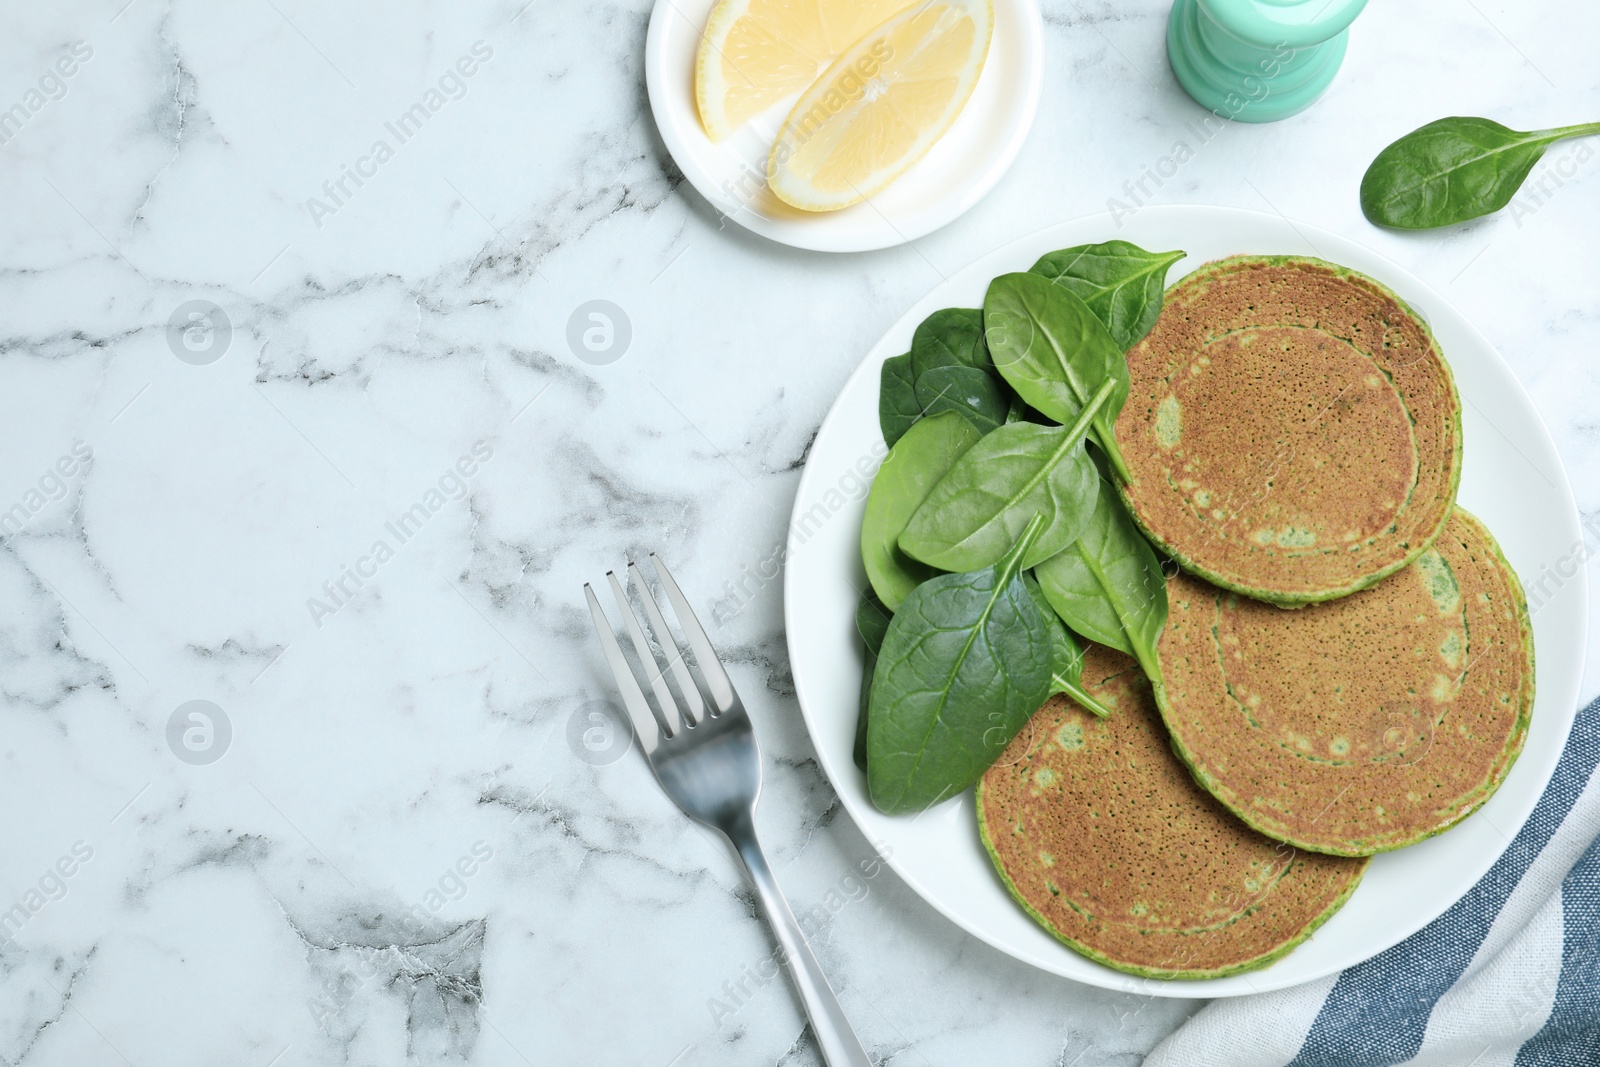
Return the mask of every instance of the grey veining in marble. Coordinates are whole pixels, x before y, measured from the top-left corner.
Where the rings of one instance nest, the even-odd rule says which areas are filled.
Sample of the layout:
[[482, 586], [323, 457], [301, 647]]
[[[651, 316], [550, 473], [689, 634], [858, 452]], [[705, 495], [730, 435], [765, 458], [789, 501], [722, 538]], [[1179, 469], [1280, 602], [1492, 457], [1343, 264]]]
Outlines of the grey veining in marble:
[[[780, 579], [727, 583], [769, 569], [809, 444], [833, 396], [874, 338], [946, 273], [1031, 228], [1123, 201], [1202, 116], [1165, 69], [1163, 4], [1045, 0], [1047, 81], [1037, 125], [1014, 169], [975, 211], [912, 247], [840, 258], [779, 248], [718, 218], [665, 157], [643, 94], [644, 2], [318, 3], [295, 0], [87, 0], [5, 8], [0, 92], [0, 741], [0, 1062], [12, 1064], [816, 1064], [751, 894], [729, 853], [660, 796], [638, 754], [609, 750], [595, 703], [611, 695], [578, 589], [628, 557], [661, 551], [714, 626], [770, 759], [760, 820], [777, 872], [870, 1048], [895, 1066], [1132, 1064], [1195, 1005], [1102, 992], [1038, 973], [966, 936], [898, 882], [839, 808], [802, 727], [785, 656]], [[1558, 439], [1583, 508], [1600, 509], [1600, 166], [1577, 145], [1557, 148], [1516, 210], [1441, 234], [1384, 235], [1360, 219], [1355, 190], [1365, 162], [1398, 133], [1445, 113], [1486, 114], [1525, 129], [1600, 118], [1594, 10], [1546, 4], [1375, 5], [1356, 23], [1346, 67], [1326, 100], [1286, 123], [1220, 130], [1141, 200], [1229, 204], [1281, 212], [1344, 232], [1397, 258], [1465, 308], [1517, 369]], [[588, 363], [569, 343], [569, 321], [594, 299], [619, 306], [632, 334], [619, 359]], [[220, 308], [209, 332], [184, 308]]]

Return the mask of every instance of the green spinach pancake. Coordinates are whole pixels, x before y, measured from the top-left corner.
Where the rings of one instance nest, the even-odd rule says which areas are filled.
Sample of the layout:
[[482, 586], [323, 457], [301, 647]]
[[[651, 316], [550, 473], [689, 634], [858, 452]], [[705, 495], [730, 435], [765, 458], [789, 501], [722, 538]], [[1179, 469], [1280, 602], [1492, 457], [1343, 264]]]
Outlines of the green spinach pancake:
[[1341, 907], [1358, 882], [1368, 861], [1307, 853], [1257, 834], [1200, 789], [1172, 752], [1148, 682], [1132, 658], [1097, 645], [1089, 646], [1080, 683], [1113, 712], [1099, 720], [1061, 696], [1041, 708], [980, 781], [977, 792], [978, 824], [983, 841], [1009, 891], [1032, 917], [1074, 950], [1118, 970], [1158, 978], [1211, 978], [1259, 968], [1285, 955]]
[[1241, 255], [1208, 264], [1171, 287], [1156, 326], [1127, 356], [1132, 389], [1114, 429], [1131, 477], [1122, 491], [1139, 525], [1185, 569], [1225, 588], [1286, 606], [1329, 600], [1371, 586], [1419, 556], [1444, 527], [1455, 499], [1461, 468], [1460, 403], [1452, 377], [1429, 329], [1395, 294], [1368, 277], [1319, 259]]
[[1260, 832], [1302, 848], [1349, 857], [1400, 848], [1439, 833], [1466, 817], [1496, 791], [1522, 748], [1534, 699], [1534, 645], [1521, 584], [1487, 529], [1467, 512], [1457, 509], [1442, 535], [1416, 562], [1372, 588], [1334, 602], [1288, 611], [1240, 597], [1184, 574], [1168, 581], [1170, 616], [1157, 648], [1163, 678], [1162, 711], [1177, 751], [1202, 786]]

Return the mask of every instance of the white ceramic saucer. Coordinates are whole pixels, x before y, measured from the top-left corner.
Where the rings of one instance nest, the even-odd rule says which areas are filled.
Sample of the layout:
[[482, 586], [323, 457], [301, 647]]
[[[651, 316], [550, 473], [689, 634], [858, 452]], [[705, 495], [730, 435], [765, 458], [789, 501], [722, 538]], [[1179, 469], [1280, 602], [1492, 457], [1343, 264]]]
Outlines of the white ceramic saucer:
[[862, 203], [836, 212], [806, 213], [780, 202], [765, 186], [765, 163], [776, 133], [794, 100], [781, 102], [720, 144], [712, 142], [700, 124], [694, 97], [693, 76], [696, 48], [714, 0], [658, 0], [652, 12], [646, 44], [645, 73], [651, 107], [666, 148], [695, 189], [725, 216], [756, 233], [785, 244], [818, 251], [851, 252], [879, 249], [910, 242], [956, 219], [996, 185], [1018, 154], [1036, 115], [1042, 84], [1042, 20], [1036, 0], [994, 0], [995, 26], [990, 51], [974, 93], [952, 128], [926, 155], [886, 189]]

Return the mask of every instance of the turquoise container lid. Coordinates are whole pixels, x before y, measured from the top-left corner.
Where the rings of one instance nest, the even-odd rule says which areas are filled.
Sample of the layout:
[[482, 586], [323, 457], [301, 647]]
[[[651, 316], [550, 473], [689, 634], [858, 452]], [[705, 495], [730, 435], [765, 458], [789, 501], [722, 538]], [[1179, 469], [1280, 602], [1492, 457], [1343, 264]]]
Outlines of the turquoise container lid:
[[1349, 25], [1365, 7], [1367, 0], [1175, 0], [1168, 22], [1168, 59], [1181, 85], [1198, 102], [1223, 118], [1252, 122], [1275, 121], [1309, 107], [1331, 85], [1347, 49]]

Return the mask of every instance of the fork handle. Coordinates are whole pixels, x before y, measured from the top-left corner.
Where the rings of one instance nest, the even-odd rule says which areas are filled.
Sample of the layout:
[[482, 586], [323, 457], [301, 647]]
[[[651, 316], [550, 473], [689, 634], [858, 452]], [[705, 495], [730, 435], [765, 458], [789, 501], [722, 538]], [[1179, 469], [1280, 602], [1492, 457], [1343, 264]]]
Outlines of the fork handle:
[[872, 1062], [855, 1033], [809, 946], [777, 882], [757, 839], [750, 816], [746, 816], [722, 829], [739, 854], [756, 889], [793, 981], [799, 992], [825, 1063], [830, 1067], [872, 1067]]

